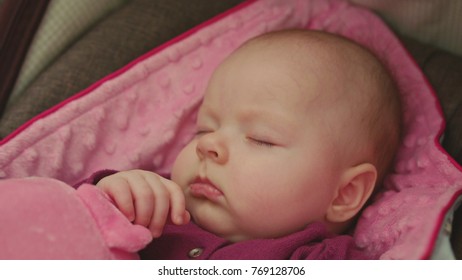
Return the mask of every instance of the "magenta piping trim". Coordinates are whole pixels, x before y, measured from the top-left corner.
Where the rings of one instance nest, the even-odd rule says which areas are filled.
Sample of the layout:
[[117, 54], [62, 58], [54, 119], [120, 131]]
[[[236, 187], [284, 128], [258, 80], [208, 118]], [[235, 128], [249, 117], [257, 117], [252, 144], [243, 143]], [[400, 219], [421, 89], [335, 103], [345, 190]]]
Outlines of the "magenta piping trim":
[[113, 79], [122, 74], [149, 57], [178, 42], [188, 37], [197, 32], [201, 29], [210, 25], [211, 25], [225, 17], [249, 6], [255, 2], [260, 0], [248, 0], [235, 6], [218, 15], [211, 18], [168, 41], [156, 47], [150, 51], [139, 57], [120, 69], [110, 74], [99, 80], [87, 88], [61, 102], [49, 109], [39, 114], [31, 119], [0, 141], [0, 146], [1, 146], [8, 142], [30, 126], [35, 122], [53, 113], [62, 107], [88, 94], [100, 86], [107, 81]]
[[440, 213], [439, 221], [438, 222], [438, 226], [434, 228], [431, 238], [431, 241], [424, 252], [421, 258], [422, 259], [428, 259], [431, 257], [436, 239], [439, 235], [440, 230], [446, 214], [448, 212], [459, 197], [462, 196], [462, 190], [458, 190], [452, 197], [449, 202], [443, 209]]
[[[435, 104], [439, 114], [442, 118], [441, 124], [436, 136], [433, 140], [436, 148], [442, 153], [447, 156], [449, 161], [462, 173], [462, 168], [460, 164], [451, 156], [448, 153], [441, 145], [439, 141], [444, 132], [446, 126], [446, 122], [441, 105], [438, 101], [439, 100], [435, 91], [425, 75], [424, 76], [424, 81], [430, 89], [435, 101]], [[431, 240], [428, 244], [423, 254], [420, 259], [428, 259], [431, 257], [436, 240], [437, 239], [446, 214], [451, 208], [454, 203], [458, 197], [462, 195], [462, 190], [458, 190], [453, 196], [449, 202], [444, 207], [440, 214], [436, 225], [431, 236]], [[420, 69], [420, 68], [415, 60], [406, 48], [402, 46], [405, 51], [407, 55], [415, 66]]]

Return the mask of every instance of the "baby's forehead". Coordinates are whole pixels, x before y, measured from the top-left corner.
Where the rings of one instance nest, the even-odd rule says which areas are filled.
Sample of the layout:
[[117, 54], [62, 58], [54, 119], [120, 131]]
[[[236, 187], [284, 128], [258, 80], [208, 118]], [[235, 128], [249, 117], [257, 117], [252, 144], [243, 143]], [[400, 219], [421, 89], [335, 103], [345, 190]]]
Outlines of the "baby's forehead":
[[[229, 57], [218, 69], [218, 81], [228, 80], [232, 77], [244, 77], [243, 79], [249, 79], [263, 87], [279, 89], [270, 93], [276, 96], [281, 95], [291, 97], [296, 100], [309, 100], [303, 103], [310, 107], [313, 101], [324, 100], [326, 104], [353, 103], [344, 98], [345, 88], [354, 89], [356, 95], [374, 84], [370, 82], [361, 82], [369, 73], [367, 64], [372, 62], [371, 55], [361, 47], [345, 39], [332, 35], [317, 32], [305, 31], [283, 31], [264, 35], [248, 41]], [[223, 83], [217, 82], [214, 86], [222, 88], [212, 93], [223, 92]]]
[[295, 67], [303, 70], [315, 67], [320, 71], [324, 69], [327, 70], [326, 76], [330, 73], [338, 75], [340, 71], [357, 71], [361, 69], [359, 66], [365, 66], [375, 63], [376, 58], [365, 48], [350, 40], [340, 36], [323, 32], [303, 30], [285, 30], [281, 31], [268, 33], [250, 40], [238, 49], [238, 52], [242, 52], [244, 56], [259, 56], [267, 60], [275, 60], [280, 59], [285, 61]]

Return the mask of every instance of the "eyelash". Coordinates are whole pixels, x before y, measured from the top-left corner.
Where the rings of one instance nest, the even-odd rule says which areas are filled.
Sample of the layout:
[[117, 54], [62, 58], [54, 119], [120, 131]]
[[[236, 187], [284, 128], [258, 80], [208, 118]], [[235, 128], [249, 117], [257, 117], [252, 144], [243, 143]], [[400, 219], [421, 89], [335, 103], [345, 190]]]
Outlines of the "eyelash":
[[249, 137], [247, 138], [255, 144], [259, 146], [268, 147], [272, 147], [276, 145], [270, 142], [265, 141], [256, 139], [254, 138]]
[[197, 130], [195, 135], [197, 136], [201, 136], [203, 135], [212, 132], [209, 130]]

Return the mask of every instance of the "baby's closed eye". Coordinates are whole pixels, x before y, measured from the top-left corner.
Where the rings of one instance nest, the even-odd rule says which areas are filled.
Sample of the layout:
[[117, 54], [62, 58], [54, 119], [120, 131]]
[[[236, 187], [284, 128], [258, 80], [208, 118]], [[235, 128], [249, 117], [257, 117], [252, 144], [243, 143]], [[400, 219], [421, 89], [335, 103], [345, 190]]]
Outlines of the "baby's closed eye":
[[259, 146], [268, 147], [272, 147], [276, 145], [273, 141], [269, 140], [264, 139], [266, 138], [256, 137], [249, 137], [248, 135], [247, 140], [248, 140], [252, 143]]
[[203, 136], [207, 134], [215, 132], [215, 129], [209, 126], [198, 126], [196, 129], [195, 136], [198, 137]]

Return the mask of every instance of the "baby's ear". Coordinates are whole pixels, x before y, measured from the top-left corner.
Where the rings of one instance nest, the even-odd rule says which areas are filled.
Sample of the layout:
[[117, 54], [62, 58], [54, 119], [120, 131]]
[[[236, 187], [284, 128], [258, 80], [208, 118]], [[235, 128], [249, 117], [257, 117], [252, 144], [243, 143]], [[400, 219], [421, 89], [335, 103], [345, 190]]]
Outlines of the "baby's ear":
[[346, 170], [337, 191], [336, 195], [327, 211], [326, 216], [327, 221], [334, 223], [346, 222], [355, 216], [362, 208], [372, 193], [377, 179], [377, 171], [374, 165], [368, 163], [364, 163], [350, 168]]

